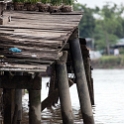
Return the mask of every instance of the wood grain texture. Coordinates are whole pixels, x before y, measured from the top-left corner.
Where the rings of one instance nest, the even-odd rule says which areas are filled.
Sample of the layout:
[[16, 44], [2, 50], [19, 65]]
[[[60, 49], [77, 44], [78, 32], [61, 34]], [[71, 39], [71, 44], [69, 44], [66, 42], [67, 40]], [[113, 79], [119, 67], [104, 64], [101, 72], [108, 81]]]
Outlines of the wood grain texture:
[[[5, 25], [0, 25], [0, 70], [5, 71], [35, 71], [40, 71], [45, 72], [48, 66], [58, 60], [61, 55], [62, 51], [68, 40], [78, 26], [79, 23], [82, 17], [82, 13], [78, 12], [64, 13], [51, 13], [53, 14], [37, 12], [21, 11], [12, 11], [10, 12], [5, 12], [4, 16], [11, 16], [11, 22], [10, 22]], [[21, 49], [21, 53], [14, 53], [9, 50], [11, 48], [17, 48]]]

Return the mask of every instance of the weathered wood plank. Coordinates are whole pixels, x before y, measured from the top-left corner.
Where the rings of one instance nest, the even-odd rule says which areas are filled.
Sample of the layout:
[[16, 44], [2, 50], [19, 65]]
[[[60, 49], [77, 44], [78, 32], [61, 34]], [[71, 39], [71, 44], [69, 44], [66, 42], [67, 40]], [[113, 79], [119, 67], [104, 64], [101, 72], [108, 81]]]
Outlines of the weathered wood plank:
[[12, 21], [18, 21], [16, 20], [21, 21], [24, 23], [24, 21], [27, 22], [33, 22], [34, 23], [39, 22], [37, 23], [41, 22], [41, 24], [44, 23], [49, 23], [53, 24], [58, 23], [59, 20], [62, 24], [70, 24], [68, 25], [73, 24], [78, 24], [79, 22], [79, 18], [81, 17], [78, 17], [78, 19], [75, 17], [73, 17], [73, 19], [68, 17], [60, 18], [49, 18], [45, 17], [47, 18], [44, 18], [40, 19], [42, 18], [37, 18], [37, 20], [34, 18], [32, 18], [28, 17], [30, 18], [25, 17], [27, 18], [23, 17], [17, 17], [19, 16], [15, 17], [12, 16], [11, 22]]
[[22, 58], [23, 59], [28, 58], [32, 59], [30, 58], [35, 59], [39, 59], [52, 60], [57, 60], [59, 57], [58, 53], [47, 53], [43, 52], [43, 53], [36, 52], [32, 52], [32, 53], [29, 51], [25, 52], [27, 51], [19, 53], [13, 53], [3, 52], [1, 51], [0, 53], [6, 57], [13, 58]]
[[45, 60], [31, 59], [27, 59], [29, 58], [24, 59], [20, 59], [14, 58], [15, 59], [11, 58], [4, 58], [5, 63], [6, 62], [13, 63], [18, 64], [16, 63], [21, 64], [25, 64], [25, 63], [29, 65], [36, 65], [34, 66], [38, 65], [38, 67], [41, 63], [43, 65], [46, 64], [51, 64], [55, 61], [49, 60]]
[[45, 72], [45, 70], [37, 69], [32, 69], [24, 68], [26, 69], [18, 68], [12, 68], [2, 67], [1, 66], [0, 71], [7, 71], [11, 72], [9, 71], [16, 72]]
[[4, 64], [0, 63], [0, 67], [13, 68], [19, 68], [26, 69], [24, 68], [33, 69], [37, 69], [46, 70], [47, 69], [47, 65], [38, 65], [40, 66], [30, 65], [19, 64], [15, 64], [9, 63], [10, 64], [6, 63]]
[[[15, 24], [16, 25], [10, 25], [8, 24], [3, 27], [5, 28], [13, 28], [17, 29], [15, 28], [19, 29], [17, 28], [22, 29], [34, 29], [45, 30], [49, 30], [53, 31], [51, 30], [64, 31], [69, 31], [73, 29], [72, 27], [68, 27], [60, 26], [62, 27], [54, 26], [48, 26], [50, 27], [46, 26], [41, 26], [41, 27], [37, 25], [38, 26], [34, 26], [22, 24], [19, 26]], [[3, 28], [2, 24], [1, 26], [0, 24], [0, 28]]]
[[[62, 40], [67, 39], [70, 35], [71, 34], [67, 34], [67, 36], [65, 35], [59, 35], [55, 34], [57, 35], [51, 33], [51, 34], [50, 36], [48, 32], [48, 34], [41, 35], [43, 34], [29, 33], [17, 33], [6, 31], [0, 31], [0, 35], [4, 36], [2, 35], [11, 36], [19, 37], [28, 38], [34, 38], [41, 39], [52, 40], [53, 39], [60, 40], [64, 39]], [[66, 37], [67, 37], [67, 38], [66, 38]]]
[[49, 48], [45, 47], [39, 48], [41, 47], [37, 47], [33, 46], [35, 47], [26, 46], [14, 45], [4, 44], [0, 43], [0, 48], [4, 48], [5, 51], [5, 49], [9, 51], [9, 48], [11, 48], [15, 47], [21, 49], [23, 51], [30, 51], [34, 52], [32, 51], [39, 52], [37, 51], [42, 52], [58, 52], [58, 50], [56, 49]]
[[[11, 15], [11, 17], [12, 21], [4, 26], [0, 26], [0, 55], [4, 58], [0, 58], [4, 60], [4, 61], [0, 67], [1, 70], [8, 70], [15, 71], [17, 68], [17, 71], [30, 71], [34, 70], [41, 71], [46, 70], [40, 68], [40, 64], [44, 67], [46, 67], [45, 63], [50, 64], [59, 59], [62, 50], [66, 44], [69, 38], [77, 27], [80, 20], [82, 16], [80, 12], [76, 14], [75, 12], [71, 13], [58, 14], [58, 12], [56, 15], [47, 13], [34, 12], [22, 11], [12, 11], [10, 12], [5, 12], [6, 17]], [[13, 48], [11, 47], [16, 47], [22, 50], [21, 53], [13, 53], [9, 51], [9, 48]], [[5, 65], [6, 62], [6, 67]], [[21, 66], [16, 66], [19, 65]]]
[[5, 44], [21, 45], [23, 45], [27, 46], [25, 45], [29, 46], [28, 45], [32, 46], [33, 44], [34, 48], [36, 46], [42, 47], [40, 46], [48, 46], [46, 47], [50, 46], [52, 48], [53, 47], [57, 48], [55, 47], [61, 47], [62, 46], [64, 42], [62, 40], [58, 41], [60, 40], [51, 40], [41, 39], [37, 39], [23, 38], [8, 36], [4, 35], [6, 36], [3, 35], [1, 36], [0, 37], [0, 43]]

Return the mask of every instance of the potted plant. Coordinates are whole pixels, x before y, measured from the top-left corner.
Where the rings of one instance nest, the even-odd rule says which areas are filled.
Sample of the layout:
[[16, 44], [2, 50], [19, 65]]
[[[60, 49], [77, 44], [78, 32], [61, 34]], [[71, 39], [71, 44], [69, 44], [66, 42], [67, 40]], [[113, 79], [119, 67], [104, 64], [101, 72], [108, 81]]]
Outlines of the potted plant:
[[49, 5], [50, 1], [48, 0], [41, 0], [41, 3], [38, 3], [39, 11], [42, 12], [48, 12], [49, 11], [50, 3]]
[[27, 0], [25, 4], [26, 7], [28, 11], [34, 11], [38, 10], [37, 3], [40, 1], [38, 0]]
[[14, 10], [23, 10], [24, 8], [24, 4], [25, 0], [13, 0]]
[[62, 12], [69, 12], [73, 11], [73, 8], [74, 0], [63, 0], [63, 5], [61, 9]]
[[51, 5], [49, 11], [51, 12], [49, 13], [55, 12], [59, 12], [62, 4], [62, 0], [52, 0], [50, 1]]

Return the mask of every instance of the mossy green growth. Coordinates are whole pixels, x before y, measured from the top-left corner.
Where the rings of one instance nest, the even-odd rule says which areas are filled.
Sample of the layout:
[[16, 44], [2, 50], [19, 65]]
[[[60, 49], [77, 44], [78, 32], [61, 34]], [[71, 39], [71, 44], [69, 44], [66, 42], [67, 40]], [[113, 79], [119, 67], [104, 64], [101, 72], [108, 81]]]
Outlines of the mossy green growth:
[[103, 56], [99, 59], [95, 60], [92, 61], [93, 66], [96, 68], [124, 68], [124, 54], [122, 55], [116, 56], [112, 55], [108, 56], [108, 55]]
[[[106, 63], [116, 64], [120, 64], [121, 62], [121, 65], [123, 61], [124, 62], [124, 55], [121, 55], [117, 56], [102, 56], [100, 59], [100, 63], [106, 64], [104, 63], [108, 64]], [[124, 64], [124, 63], [123, 63], [123, 64]]]

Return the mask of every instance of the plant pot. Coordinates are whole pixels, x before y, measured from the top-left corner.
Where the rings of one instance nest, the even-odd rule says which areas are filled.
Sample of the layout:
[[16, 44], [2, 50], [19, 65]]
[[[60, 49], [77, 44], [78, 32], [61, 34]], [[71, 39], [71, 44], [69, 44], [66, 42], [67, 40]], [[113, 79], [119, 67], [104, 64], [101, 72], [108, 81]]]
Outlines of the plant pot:
[[49, 7], [51, 7], [47, 4], [42, 4], [42, 3], [38, 5], [40, 13], [41, 12], [48, 12], [49, 11]]
[[50, 14], [51, 13], [60, 12], [60, 6], [50, 6], [49, 9]]
[[72, 12], [73, 10], [73, 6], [71, 5], [63, 5], [61, 9], [61, 12]]
[[27, 11], [34, 11], [38, 10], [37, 5], [33, 3], [29, 3], [31, 4], [26, 4]]
[[24, 3], [18, 2], [14, 2], [14, 10], [16, 10], [20, 11], [24, 9]]

